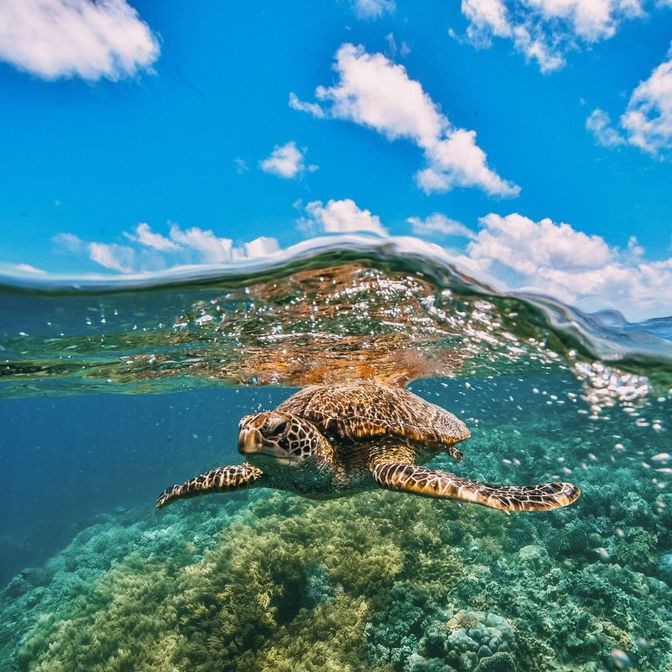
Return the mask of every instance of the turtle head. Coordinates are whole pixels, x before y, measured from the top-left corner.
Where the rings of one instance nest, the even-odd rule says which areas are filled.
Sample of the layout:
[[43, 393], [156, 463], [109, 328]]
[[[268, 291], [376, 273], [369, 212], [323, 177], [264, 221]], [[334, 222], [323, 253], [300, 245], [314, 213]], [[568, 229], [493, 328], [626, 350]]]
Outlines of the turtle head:
[[269, 469], [286, 467], [293, 468], [317, 463], [318, 465], [329, 459], [333, 451], [328, 441], [311, 422], [291, 414], [272, 411], [245, 416], [240, 421], [238, 446], [239, 452], [246, 456], [247, 461], [267, 472]]

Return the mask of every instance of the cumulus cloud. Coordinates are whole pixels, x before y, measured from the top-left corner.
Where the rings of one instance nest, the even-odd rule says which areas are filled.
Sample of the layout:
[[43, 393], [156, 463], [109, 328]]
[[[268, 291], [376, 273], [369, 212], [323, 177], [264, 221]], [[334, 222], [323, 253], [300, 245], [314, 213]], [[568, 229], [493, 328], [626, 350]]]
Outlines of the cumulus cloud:
[[275, 146], [270, 156], [260, 162], [260, 166], [263, 171], [285, 179], [293, 179], [302, 173], [307, 170], [311, 172], [317, 170], [317, 166], [311, 165], [306, 167], [304, 163], [304, 158], [305, 150], [301, 151], [293, 140], [282, 146]]
[[666, 60], [655, 68], [647, 79], [639, 83], [632, 93], [625, 111], [621, 116], [619, 122], [619, 129], [614, 128], [607, 113], [598, 108], [593, 111], [586, 122], [586, 127], [595, 137], [598, 143], [604, 146], [611, 147], [628, 143], [653, 156], [665, 155], [672, 147], [672, 49]]
[[130, 232], [123, 232], [124, 237], [131, 242], [133, 246], [110, 243], [85, 241], [72, 233], [61, 233], [51, 238], [57, 249], [79, 255], [84, 255], [96, 263], [106, 268], [124, 273], [139, 272], [193, 264], [218, 264], [244, 259], [268, 256], [280, 249], [275, 238], [263, 237], [235, 246], [233, 239], [218, 237], [213, 231], [194, 227], [183, 229], [174, 223], [169, 226], [168, 236], [154, 232], [147, 223], [140, 223]]
[[632, 93], [627, 109], [621, 118], [620, 123], [627, 135], [629, 143], [640, 148], [644, 151], [655, 155], [664, 150], [672, 149], [672, 50], [668, 55], [668, 59], [655, 68], [649, 78], [639, 84]]
[[104, 78], [115, 80], [149, 69], [159, 56], [160, 49], [158, 40], [147, 24], [140, 19], [136, 10], [124, 0], [106, 0], [99, 2], [88, 0], [3, 0], [0, 15], [0, 58], [20, 69], [47, 80], [77, 77], [92, 81]]
[[353, 0], [353, 6], [356, 16], [361, 19], [377, 19], [388, 13], [393, 13], [396, 8], [395, 2], [392, 0]]
[[410, 217], [406, 220], [411, 225], [414, 234], [420, 236], [437, 237], [459, 237], [474, 238], [475, 234], [469, 229], [461, 223], [447, 217], [441, 213], [433, 213], [424, 219], [417, 217]]
[[468, 21], [467, 36], [474, 45], [481, 47], [489, 47], [493, 37], [511, 39], [516, 49], [538, 65], [542, 72], [549, 72], [564, 67], [567, 52], [611, 38], [625, 21], [645, 15], [642, 0], [516, 0], [509, 2], [502, 0], [462, 0], [462, 12]]
[[556, 224], [547, 218], [537, 222], [518, 214], [512, 214], [505, 217], [491, 213], [480, 220], [483, 227], [469, 247], [470, 256], [488, 261], [493, 260], [521, 274], [530, 275], [536, 274], [545, 269], [562, 269], [569, 272], [579, 272], [604, 266], [612, 260], [612, 252], [604, 240], [598, 236], [588, 236], [581, 232], [576, 231], [568, 224]]
[[306, 217], [299, 218], [298, 223], [299, 228], [306, 233], [312, 234], [320, 232], [335, 233], [369, 232], [382, 236], [387, 235], [387, 231], [382, 225], [379, 217], [373, 214], [367, 209], [360, 209], [352, 199], [335, 200], [331, 199], [325, 204], [318, 200], [310, 202], [305, 206]]
[[269, 256], [279, 251], [279, 245], [277, 239], [270, 237], [260, 237], [248, 242], [244, 243], [244, 247], [245, 257], [250, 258], [256, 258]]
[[[331, 87], [319, 86], [316, 90], [317, 99], [330, 105], [327, 113], [320, 105], [322, 115], [348, 120], [375, 130], [391, 140], [403, 138], [414, 142], [423, 152], [427, 166], [416, 174], [416, 181], [425, 192], [444, 192], [456, 187], [478, 187], [493, 196], [516, 196], [521, 188], [504, 180], [488, 166], [486, 154], [476, 143], [476, 131], [454, 127], [424, 90], [419, 82], [411, 79], [403, 66], [395, 64], [382, 54], [369, 54], [361, 47], [344, 43], [337, 52], [334, 68], [339, 77], [338, 83]], [[304, 111], [313, 112], [302, 104]]]
[[200, 256], [199, 262], [204, 263], [218, 263], [230, 261], [232, 257], [233, 245], [232, 239], [218, 237], [210, 230], [205, 230], [198, 227], [192, 227], [183, 231], [177, 224], [171, 224], [170, 229], [170, 239], [176, 243], [184, 250], [191, 250], [197, 252]]
[[[469, 270], [497, 279], [509, 288], [548, 293], [570, 304], [590, 309], [598, 302], [601, 308], [606, 301], [632, 319], [641, 319], [661, 313], [661, 297], [672, 297], [672, 258], [659, 261], [648, 261], [643, 258], [643, 251], [634, 238], [630, 240], [626, 251], [610, 246], [601, 236], [587, 235], [564, 223], [556, 223], [548, 219], [535, 221], [516, 213], [505, 216], [491, 213], [481, 219], [481, 229], [467, 247], [466, 254], [459, 259]], [[666, 314], [672, 314], [672, 298], [662, 309]]]

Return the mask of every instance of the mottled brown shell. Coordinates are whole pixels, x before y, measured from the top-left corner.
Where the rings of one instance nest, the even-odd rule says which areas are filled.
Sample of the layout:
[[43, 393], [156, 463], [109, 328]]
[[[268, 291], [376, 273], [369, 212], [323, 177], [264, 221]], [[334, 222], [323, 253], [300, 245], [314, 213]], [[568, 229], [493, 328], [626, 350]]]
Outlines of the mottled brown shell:
[[446, 410], [419, 397], [406, 389], [371, 380], [325, 386], [317, 385], [306, 387], [279, 405], [277, 411], [295, 414], [312, 422], [327, 436], [346, 442], [358, 442], [362, 439], [385, 436], [397, 436], [421, 445], [442, 445], [449, 447], [470, 437], [470, 432], [464, 423]]

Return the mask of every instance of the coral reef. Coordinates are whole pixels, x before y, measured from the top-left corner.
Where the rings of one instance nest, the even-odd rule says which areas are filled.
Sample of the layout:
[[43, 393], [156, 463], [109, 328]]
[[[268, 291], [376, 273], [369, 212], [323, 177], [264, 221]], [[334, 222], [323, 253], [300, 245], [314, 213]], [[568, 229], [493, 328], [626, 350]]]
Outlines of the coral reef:
[[[671, 498], [646, 469], [627, 461], [584, 460], [585, 449], [574, 433], [561, 433], [552, 418], [523, 439], [520, 422], [500, 423], [473, 437], [468, 464], [452, 468], [481, 479], [534, 482], [542, 471], [552, 477], [559, 463], [575, 470], [584, 494], [576, 506], [546, 514], [510, 516], [477, 507], [381, 492], [318, 503], [295, 496], [264, 491], [185, 502], [160, 512], [121, 511], [79, 534], [70, 545], [41, 568], [23, 571], [0, 593], [0, 671], [69, 672], [80, 669], [95, 672], [253, 671], [260, 670], [443, 672], [591, 672], [620, 668], [624, 659], [637, 670], [670, 670], [670, 625], [672, 621]], [[501, 461], [503, 443], [511, 446], [506, 457], [519, 463], [511, 466]]]

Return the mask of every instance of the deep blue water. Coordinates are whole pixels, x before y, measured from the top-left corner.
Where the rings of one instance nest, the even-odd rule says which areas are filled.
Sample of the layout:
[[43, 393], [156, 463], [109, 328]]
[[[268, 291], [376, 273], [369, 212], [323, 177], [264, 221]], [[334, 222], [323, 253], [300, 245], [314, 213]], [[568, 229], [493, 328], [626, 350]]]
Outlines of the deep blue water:
[[258, 406], [271, 409], [288, 394], [283, 390], [268, 388], [257, 390], [243, 388], [235, 390], [200, 390], [160, 395], [96, 395], [0, 400], [0, 425], [3, 429], [0, 445], [3, 485], [0, 494], [0, 583], [4, 583], [24, 567], [38, 565], [73, 538], [74, 534], [102, 514], [112, 512], [118, 507], [153, 507], [155, 498], [173, 479], [186, 478], [204, 469], [240, 459], [236, 451], [238, 419]]

